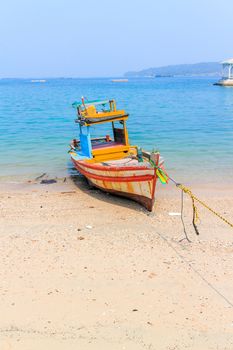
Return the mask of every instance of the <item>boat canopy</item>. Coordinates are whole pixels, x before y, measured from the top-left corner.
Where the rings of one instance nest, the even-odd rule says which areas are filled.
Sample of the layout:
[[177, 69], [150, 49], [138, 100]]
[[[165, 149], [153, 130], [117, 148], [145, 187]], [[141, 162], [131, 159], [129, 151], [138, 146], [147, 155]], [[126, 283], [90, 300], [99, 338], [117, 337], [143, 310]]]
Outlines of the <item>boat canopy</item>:
[[128, 114], [123, 110], [117, 110], [115, 100], [111, 99], [112, 100], [101, 100], [85, 101], [83, 97], [80, 102], [75, 102], [71, 105], [77, 109], [77, 117], [76, 122], [80, 124], [80, 126], [89, 126], [89, 125], [115, 121], [120, 120], [125, 120], [128, 118]]
[[85, 106], [96, 105], [94, 106], [99, 105], [105, 105], [109, 103], [111, 101], [107, 100], [94, 100], [90, 101], [85, 101], [85, 103], [81, 102], [83, 101], [76, 101], [71, 105], [75, 108], [81, 107], [79, 106], [84, 106], [84, 103], [86, 105]]

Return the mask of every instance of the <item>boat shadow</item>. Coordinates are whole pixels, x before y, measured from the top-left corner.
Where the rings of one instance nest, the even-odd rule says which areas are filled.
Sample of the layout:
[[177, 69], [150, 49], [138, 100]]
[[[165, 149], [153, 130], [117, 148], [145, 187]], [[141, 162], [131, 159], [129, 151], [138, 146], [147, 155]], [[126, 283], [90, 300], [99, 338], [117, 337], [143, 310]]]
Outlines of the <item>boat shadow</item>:
[[134, 210], [138, 212], [142, 212], [149, 213], [146, 209], [136, 202], [131, 199], [130, 199], [106, 192], [95, 187], [89, 184], [87, 180], [84, 176], [77, 172], [77, 174], [74, 174], [74, 170], [69, 176], [74, 185], [80, 190], [84, 193], [91, 197], [101, 201], [103, 201], [112, 205], [114, 205], [127, 208]]

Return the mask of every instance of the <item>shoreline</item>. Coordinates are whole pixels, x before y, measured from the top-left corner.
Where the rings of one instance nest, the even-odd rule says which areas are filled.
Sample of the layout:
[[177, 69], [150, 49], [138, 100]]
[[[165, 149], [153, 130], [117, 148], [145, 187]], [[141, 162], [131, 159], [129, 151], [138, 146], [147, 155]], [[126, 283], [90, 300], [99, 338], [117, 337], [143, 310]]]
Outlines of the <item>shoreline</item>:
[[[43, 180], [50, 180], [54, 181], [53, 186], [48, 184], [47, 187], [48, 190], [56, 188], [57, 192], [61, 186], [62, 189], [64, 184], [71, 187], [75, 186], [75, 189], [78, 185], [80, 183], [89, 188], [89, 186], [85, 179], [82, 175], [77, 173], [76, 169], [68, 173], [53, 174], [44, 172], [34, 174], [30, 176], [24, 175], [0, 176], [0, 193], [2, 192], [14, 190], [18, 191], [23, 190], [28, 191], [36, 189], [41, 190], [46, 186], [40, 182]], [[188, 181], [184, 181], [178, 182], [191, 189], [200, 191], [204, 191], [204, 194], [208, 196], [209, 194], [214, 196], [216, 192], [226, 193], [229, 197], [231, 192], [233, 196], [233, 179], [228, 179], [232, 181], [228, 181], [224, 180], [224, 183], [216, 178], [208, 178], [208, 180], [201, 181], [197, 179], [194, 180], [187, 177]], [[158, 191], [158, 186], [160, 192], [164, 192], [164, 190], [167, 195], [170, 191], [172, 196], [176, 192], [177, 192], [175, 184], [170, 180], [168, 184], [162, 185], [158, 179], [157, 184], [158, 184], [156, 192]], [[175, 181], [179, 181], [181, 178], [175, 176]], [[100, 189], [99, 192], [105, 194]], [[113, 198], [117, 198], [117, 196], [112, 196]]]
[[[198, 166], [192, 167], [188, 164], [187, 166], [182, 168], [180, 163], [177, 168], [171, 163], [169, 167], [165, 162], [165, 169], [169, 175], [173, 178], [178, 182], [187, 183], [191, 183], [199, 185], [203, 183], [206, 185], [210, 183], [215, 184], [228, 183], [233, 184], [233, 168], [228, 164], [223, 167], [223, 163], [220, 167], [213, 168], [207, 167], [203, 167], [199, 168]], [[50, 178], [68, 178], [74, 176], [78, 176], [77, 171], [72, 165], [71, 160], [67, 167], [57, 166], [55, 170], [50, 167], [44, 167], [40, 169], [36, 169], [32, 172], [19, 172], [0, 174], [0, 183], [7, 183], [11, 182], [20, 183], [29, 181], [34, 182], [36, 178], [41, 176], [43, 174]]]

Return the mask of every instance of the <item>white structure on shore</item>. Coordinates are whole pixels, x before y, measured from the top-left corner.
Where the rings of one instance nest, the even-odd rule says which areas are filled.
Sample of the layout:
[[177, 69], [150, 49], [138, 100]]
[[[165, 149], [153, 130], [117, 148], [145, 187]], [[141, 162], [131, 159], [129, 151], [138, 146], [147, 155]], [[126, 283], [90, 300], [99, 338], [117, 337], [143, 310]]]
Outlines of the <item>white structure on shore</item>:
[[233, 86], [233, 58], [230, 59], [226, 60], [225, 60], [221, 62], [222, 66], [222, 79], [221, 79], [214, 85], [229, 86]]

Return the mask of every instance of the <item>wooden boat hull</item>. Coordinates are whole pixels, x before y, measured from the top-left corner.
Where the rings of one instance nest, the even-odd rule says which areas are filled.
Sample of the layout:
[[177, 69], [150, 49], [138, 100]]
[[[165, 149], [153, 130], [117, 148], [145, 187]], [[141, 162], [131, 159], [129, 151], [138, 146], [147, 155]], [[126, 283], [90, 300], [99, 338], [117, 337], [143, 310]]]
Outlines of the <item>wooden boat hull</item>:
[[154, 168], [150, 168], [143, 166], [128, 166], [118, 167], [89, 163], [82, 160], [77, 160], [71, 157], [76, 169], [83, 175], [84, 175], [90, 184], [104, 191], [120, 196], [127, 197], [143, 205], [148, 211], [152, 211], [154, 203], [155, 193], [157, 178], [156, 171]]

